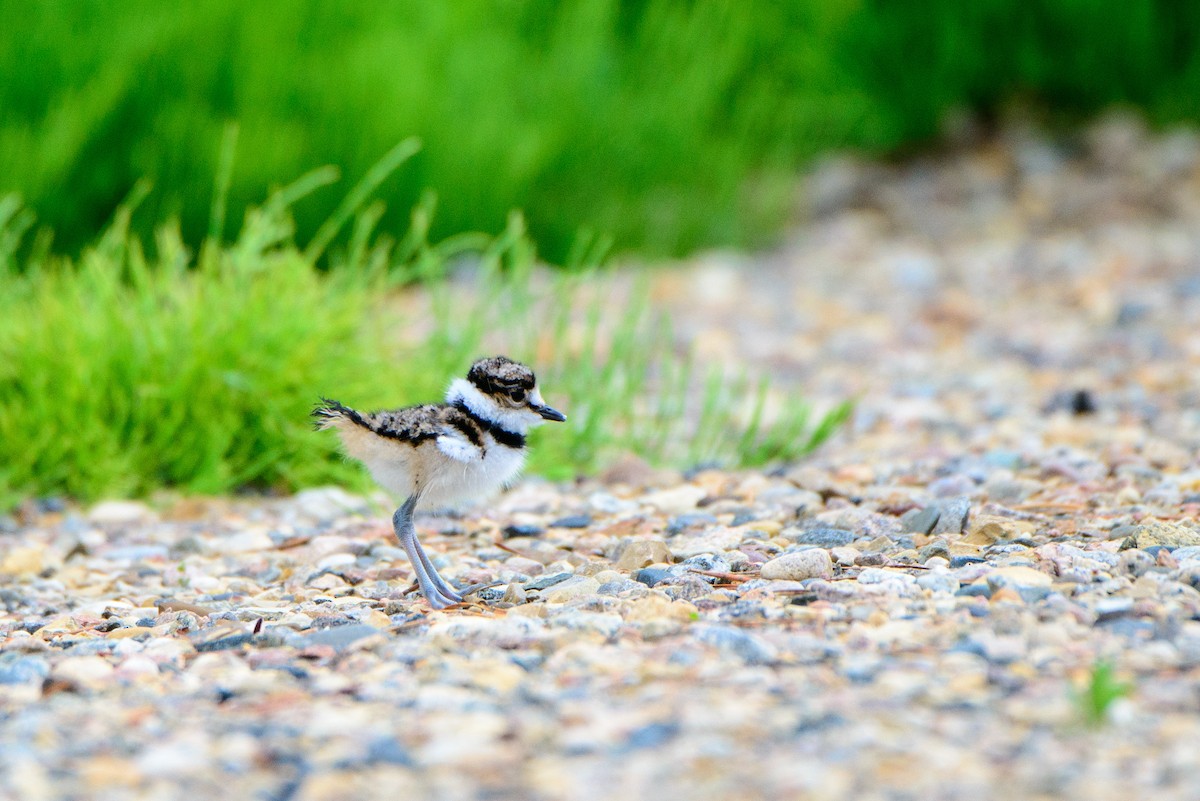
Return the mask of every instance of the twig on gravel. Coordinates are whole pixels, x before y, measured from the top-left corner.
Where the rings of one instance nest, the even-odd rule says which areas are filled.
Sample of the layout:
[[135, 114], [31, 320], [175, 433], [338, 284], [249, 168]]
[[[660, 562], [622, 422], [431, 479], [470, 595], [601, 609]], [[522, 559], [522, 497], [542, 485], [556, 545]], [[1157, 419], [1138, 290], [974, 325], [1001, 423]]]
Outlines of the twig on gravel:
[[1014, 504], [1011, 508], [1020, 511], [1034, 511], [1038, 510], [1071, 512], [1074, 511], [1085, 511], [1090, 508], [1089, 504], [1057, 502], [1046, 502], [1044, 503], [1034, 502]]
[[509, 547], [499, 540], [494, 540], [493, 544], [500, 549], [504, 551], [524, 558], [530, 559], [534, 558], [528, 554], [519, 550]]
[[760, 576], [756, 573], [752, 574], [738, 573], [732, 573], [716, 571], [710, 571], [692, 568], [688, 571], [692, 573], [723, 579], [732, 582], [738, 583], [752, 580]]

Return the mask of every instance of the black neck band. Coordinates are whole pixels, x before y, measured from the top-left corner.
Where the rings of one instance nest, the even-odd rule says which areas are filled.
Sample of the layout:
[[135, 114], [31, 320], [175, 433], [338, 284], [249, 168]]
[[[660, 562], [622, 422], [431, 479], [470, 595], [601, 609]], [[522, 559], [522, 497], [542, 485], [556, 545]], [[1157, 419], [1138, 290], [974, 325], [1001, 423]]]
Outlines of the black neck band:
[[454, 408], [466, 415], [492, 436], [496, 442], [509, 448], [520, 449], [524, 448], [526, 444], [526, 437], [522, 434], [510, 431], [489, 420], [484, 419], [468, 407], [463, 399], [459, 398], [452, 404]]

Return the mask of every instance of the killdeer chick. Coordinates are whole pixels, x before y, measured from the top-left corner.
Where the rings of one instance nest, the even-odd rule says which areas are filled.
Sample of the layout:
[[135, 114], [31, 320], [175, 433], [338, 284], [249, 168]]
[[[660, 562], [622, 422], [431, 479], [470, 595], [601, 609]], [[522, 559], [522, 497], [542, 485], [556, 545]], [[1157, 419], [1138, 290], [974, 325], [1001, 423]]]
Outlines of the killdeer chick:
[[565, 421], [565, 415], [544, 403], [531, 368], [502, 356], [476, 360], [465, 379], [455, 379], [448, 388], [445, 403], [420, 405], [366, 414], [324, 398], [313, 412], [317, 429], [336, 429], [346, 453], [364, 463], [375, 480], [388, 491], [406, 499], [393, 516], [394, 530], [411, 563], [421, 592], [434, 608], [440, 609], [462, 601], [462, 596], [440, 576], [417, 539], [412, 517], [418, 504], [443, 507], [491, 493], [513, 479], [524, 464], [527, 430], [546, 421]]

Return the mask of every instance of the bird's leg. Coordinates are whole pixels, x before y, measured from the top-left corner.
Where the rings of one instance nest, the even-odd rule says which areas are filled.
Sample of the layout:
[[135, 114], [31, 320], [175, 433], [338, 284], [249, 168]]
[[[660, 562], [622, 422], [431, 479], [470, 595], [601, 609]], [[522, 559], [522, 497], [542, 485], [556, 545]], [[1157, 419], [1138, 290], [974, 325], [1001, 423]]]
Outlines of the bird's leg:
[[462, 596], [442, 579], [424, 551], [417, 538], [412, 518], [418, 498], [418, 494], [412, 494], [393, 515], [393, 523], [395, 532], [412, 565], [420, 590], [433, 608], [440, 609], [462, 602]]

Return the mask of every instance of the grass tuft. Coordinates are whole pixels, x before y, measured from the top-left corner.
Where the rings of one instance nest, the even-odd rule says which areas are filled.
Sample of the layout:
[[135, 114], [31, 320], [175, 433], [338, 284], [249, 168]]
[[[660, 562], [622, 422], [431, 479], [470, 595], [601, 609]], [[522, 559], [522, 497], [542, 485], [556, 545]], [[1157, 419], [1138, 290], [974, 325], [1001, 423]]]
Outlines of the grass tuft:
[[1134, 685], [1117, 679], [1115, 669], [1112, 663], [1106, 660], [1099, 660], [1091, 667], [1086, 680], [1082, 686], [1072, 691], [1072, 697], [1075, 708], [1086, 725], [1097, 728], [1107, 723], [1114, 703], [1131, 694]]
[[[76, 259], [50, 254], [45, 243], [28, 249], [38, 257], [18, 263], [15, 255], [33, 223], [13, 197], [0, 203], [0, 505], [31, 495], [64, 494], [81, 499], [144, 495], [166, 486], [193, 493], [220, 493], [247, 487], [287, 490], [331, 481], [366, 487], [363, 473], [336, 453], [334, 438], [310, 431], [308, 412], [321, 394], [367, 410], [431, 400], [478, 355], [504, 351], [537, 366], [549, 397], [566, 408], [571, 422], [538, 439], [530, 469], [560, 478], [594, 470], [619, 453], [634, 451], [655, 462], [685, 466], [716, 461], [732, 466], [795, 458], [818, 446], [846, 418], [847, 405], [814, 420], [806, 403], [790, 398], [768, 422], [769, 385], [742, 378], [698, 374], [686, 353], [677, 353], [669, 324], [650, 307], [646, 285], [637, 285], [614, 317], [608, 297], [598, 295], [595, 268], [553, 273], [535, 268], [536, 254], [520, 215], [512, 215], [500, 236], [468, 234], [433, 243], [428, 236], [435, 202], [429, 196], [413, 210], [408, 232], [397, 241], [374, 232], [381, 208], [369, 202], [370, 189], [414, 152], [408, 140], [388, 153], [336, 210], [326, 231], [350, 225], [348, 243], [330, 253], [331, 268], [319, 271], [312, 262], [331, 241], [327, 234], [303, 249], [295, 244], [290, 207], [338, 177], [329, 169], [311, 171], [247, 212], [239, 237], [228, 243], [210, 237], [197, 252], [188, 248], [177, 224], [161, 226], [150, 249], [130, 229], [130, 216], [151, 190], [140, 183], [121, 206], [105, 232]], [[414, 312], [411, 293], [395, 289], [414, 280], [424, 282], [430, 310]], [[452, 264], [470, 281], [444, 280]]]

